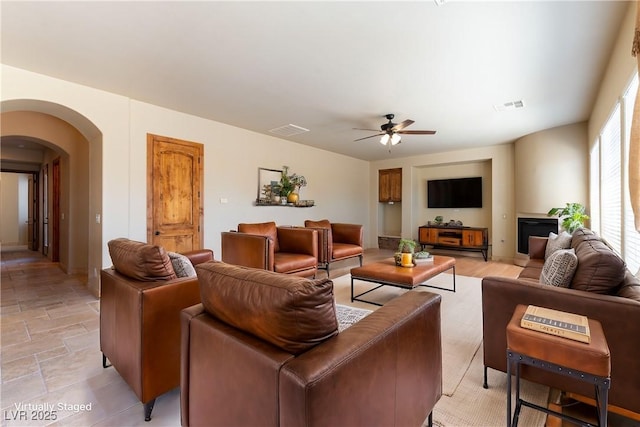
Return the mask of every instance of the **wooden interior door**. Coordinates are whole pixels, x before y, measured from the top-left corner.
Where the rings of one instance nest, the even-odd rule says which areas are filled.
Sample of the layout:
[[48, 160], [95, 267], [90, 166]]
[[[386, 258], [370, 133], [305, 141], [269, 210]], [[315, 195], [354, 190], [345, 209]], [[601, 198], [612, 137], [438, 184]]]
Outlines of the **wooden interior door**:
[[60, 208], [61, 169], [60, 164], [60, 158], [57, 158], [52, 161], [51, 182], [51, 213], [50, 217], [51, 239], [50, 243], [51, 253], [51, 262], [59, 262], [60, 228], [61, 213]]
[[38, 173], [32, 173], [28, 179], [28, 206], [27, 229], [27, 244], [29, 250], [37, 251], [39, 247], [38, 232], [38, 194], [39, 196], [38, 187]]
[[204, 148], [202, 144], [149, 134], [147, 138], [148, 173], [147, 234], [148, 243], [164, 246], [167, 251], [184, 252], [202, 248], [203, 218], [202, 192], [203, 174], [203, 156]]

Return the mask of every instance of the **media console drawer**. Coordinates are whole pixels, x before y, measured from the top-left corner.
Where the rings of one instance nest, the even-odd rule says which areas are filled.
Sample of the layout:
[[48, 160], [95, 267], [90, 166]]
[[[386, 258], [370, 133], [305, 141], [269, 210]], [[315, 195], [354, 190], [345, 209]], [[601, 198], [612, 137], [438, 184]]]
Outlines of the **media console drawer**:
[[450, 245], [460, 246], [461, 242], [461, 238], [447, 237], [441, 237], [437, 240], [439, 244]]

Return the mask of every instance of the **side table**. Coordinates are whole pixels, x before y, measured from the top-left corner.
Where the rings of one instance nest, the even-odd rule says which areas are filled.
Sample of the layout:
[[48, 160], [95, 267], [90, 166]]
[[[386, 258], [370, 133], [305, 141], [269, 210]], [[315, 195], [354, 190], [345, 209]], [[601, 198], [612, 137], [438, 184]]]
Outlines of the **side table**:
[[[606, 427], [607, 418], [608, 391], [610, 387], [610, 373], [611, 369], [609, 348], [601, 325], [597, 320], [589, 319], [589, 325], [591, 336], [591, 343], [585, 343], [520, 327], [520, 322], [528, 306], [518, 305], [506, 330], [507, 346], [507, 427], [517, 426], [520, 410], [523, 405], [583, 426], [591, 426], [591, 424], [577, 418], [560, 413], [524, 400], [520, 398], [520, 365], [525, 364], [594, 384], [599, 426]], [[511, 386], [512, 364], [515, 368], [516, 384], [516, 407], [512, 417], [511, 411], [512, 397]]]

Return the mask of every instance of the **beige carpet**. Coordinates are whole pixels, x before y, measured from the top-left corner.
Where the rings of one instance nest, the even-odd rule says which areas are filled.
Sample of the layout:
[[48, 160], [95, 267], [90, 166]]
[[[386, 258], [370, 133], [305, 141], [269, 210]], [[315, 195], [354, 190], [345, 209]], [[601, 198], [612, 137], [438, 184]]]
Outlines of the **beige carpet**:
[[[441, 426], [500, 426], [506, 424], [506, 374], [489, 369], [489, 389], [482, 388], [482, 332], [481, 279], [456, 275], [456, 293], [438, 289], [421, 287], [417, 290], [437, 293], [442, 296], [441, 315], [442, 327], [443, 375], [443, 395], [434, 410], [434, 424]], [[337, 303], [376, 311], [378, 306], [357, 301], [352, 304], [350, 300], [350, 274], [333, 279]], [[544, 406], [547, 400], [548, 388], [524, 381], [521, 391], [523, 398]], [[364, 296], [365, 299], [383, 303], [407, 291], [389, 286], [385, 286]], [[519, 424], [523, 426], [544, 426], [546, 416], [542, 413], [523, 407]], [[452, 289], [452, 274], [441, 274], [425, 283], [444, 288]], [[376, 286], [375, 284], [355, 280], [356, 293], [363, 292]]]

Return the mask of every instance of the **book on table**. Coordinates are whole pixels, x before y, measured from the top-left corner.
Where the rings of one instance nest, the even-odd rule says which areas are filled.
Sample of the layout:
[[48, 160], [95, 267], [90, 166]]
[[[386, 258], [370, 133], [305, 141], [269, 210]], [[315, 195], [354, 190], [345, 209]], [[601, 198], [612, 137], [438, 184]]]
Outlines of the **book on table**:
[[575, 340], [586, 343], [590, 343], [590, 333], [588, 319], [586, 316], [551, 309], [532, 305], [529, 305], [524, 314], [521, 320], [521, 327]]

